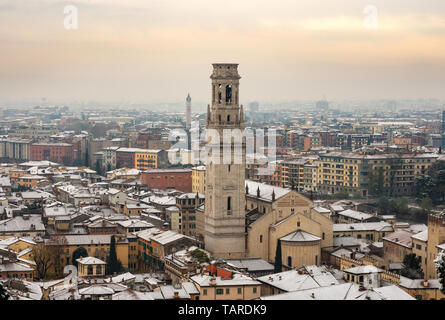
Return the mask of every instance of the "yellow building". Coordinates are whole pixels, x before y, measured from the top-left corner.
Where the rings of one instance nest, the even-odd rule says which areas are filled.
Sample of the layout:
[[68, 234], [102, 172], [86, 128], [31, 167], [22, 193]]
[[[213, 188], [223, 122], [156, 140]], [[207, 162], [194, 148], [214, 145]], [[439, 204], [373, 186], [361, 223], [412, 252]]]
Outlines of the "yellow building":
[[147, 205], [142, 203], [125, 203], [123, 213], [128, 216], [140, 216], [143, 211], [150, 208], [151, 207]]
[[412, 251], [416, 256], [421, 258], [421, 268], [425, 275], [427, 268], [427, 252], [428, 234], [428, 230], [426, 230], [415, 234], [411, 237], [412, 239]]
[[231, 278], [218, 277], [220, 276], [215, 277], [210, 275], [199, 274], [191, 277], [190, 278], [200, 292], [199, 299], [202, 300], [249, 300], [258, 299], [260, 296], [261, 283], [247, 276], [239, 274], [233, 274]]
[[402, 154], [398, 153], [386, 154], [366, 155], [349, 152], [330, 152], [325, 154], [320, 155], [318, 163], [317, 174], [317, 191], [335, 194], [340, 192], [357, 193], [364, 197], [369, 195], [369, 190], [376, 181], [381, 181], [382, 186], [388, 194], [395, 195], [412, 194], [416, 176], [426, 173], [428, 169], [436, 160], [438, 156], [433, 154]]
[[292, 269], [301, 267], [305, 265], [319, 265], [321, 257], [321, 238], [301, 230], [298, 230], [280, 238], [281, 243], [282, 261], [282, 265]]
[[353, 237], [357, 239], [362, 239], [367, 240], [371, 242], [381, 242], [383, 238], [390, 233], [394, 231], [393, 227], [390, 223], [382, 222], [346, 223], [333, 224], [333, 231], [334, 237]]
[[78, 264], [78, 276], [81, 277], [104, 277], [105, 275], [105, 269], [106, 263], [103, 261], [97, 258], [91, 257], [83, 257], [81, 258], [76, 260]]
[[[333, 246], [333, 222], [327, 217], [312, 209], [312, 201], [292, 190], [246, 180], [246, 195], [248, 234], [247, 241], [248, 257], [261, 258], [270, 262], [274, 261], [278, 239], [282, 239], [282, 247], [283, 265], [287, 266], [290, 260], [292, 267], [299, 267], [303, 264], [321, 264], [321, 248]], [[306, 236], [311, 241], [303, 241]]]
[[445, 216], [442, 214], [438, 215], [428, 215], [428, 233], [426, 262], [426, 268], [425, 273], [426, 279], [433, 279], [437, 278], [437, 274], [435, 266], [434, 261], [438, 254], [440, 250], [445, 250]]
[[192, 192], [194, 193], [198, 193], [205, 194], [205, 166], [198, 166], [192, 168]]
[[[64, 244], [60, 244], [64, 246], [64, 254], [61, 258], [62, 265], [68, 265], [73, 264], [72, 258], [73, 254], [76, 250], [85, 250], [89, 257], [94, 257], [105, 261], [110, 250], [111, 235], [63, 235], [67, 242]], [[117, 257], [121, 262], [123, 267], [128, 269], [129, 257], [129, 243], [126, 236], [118, 234], [119, 235], [115, 235], [116, 251]]]
[[34, 241], [24, 238], [10, 237], [0, 241], [0, 247], [3, 247], [16, 253], [17, 255], [18, 262], [25, 264], [35, 270], [36, 266], [34, 260], [33, 249], [36, 244]]
[[134, 149], [136, 150], [135, 155], [135, 163], [134, 168], [141, 170], [154, 169], [158, 168], [159, 156], [159, 155], [162, 150], [142, 149]]
[[418, 300], [445, 300], [445, 294], [440, 291], [441, 285], [438, 279], [432, 279], [428, 280], [420, 279], [414, 279], [414, 280], [403, 277], [400, 277], [400, 281], [397, 285], [409, 294], [414, 297]]

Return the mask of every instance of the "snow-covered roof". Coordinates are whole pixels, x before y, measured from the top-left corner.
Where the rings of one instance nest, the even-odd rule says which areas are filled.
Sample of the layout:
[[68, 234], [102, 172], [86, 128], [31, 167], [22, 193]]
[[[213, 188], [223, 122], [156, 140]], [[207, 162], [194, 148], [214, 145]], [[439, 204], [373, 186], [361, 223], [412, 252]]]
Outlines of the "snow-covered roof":
[[103, 265], [107, 264], [103, 261], [97, 258], [93, 257], [83, 257], [76, 260], [76, 261], [81, 264], [88, 265], [96, 265], [101, 264], [99, 265]]
[[291, 233], [285, 236], [280, 238], [280, 240], [290, 242], [302, 242], [319, 241], [322, 239], [321, 238], [317, 236], [313, 235], [302, 230], [298, 230], [296, 231]]
[[112, 300], [155, 300], [154, 295], [153, 297], [153, 292], [139, 292], [134, 290], [128, 289], [123, 291], [116, 293], [112, 295]]
[[363, 265], [361, 266], [354, 267], [352, 268], [344, 269], [343, 272], [354, 274], [365, 274], [378, 273], [382, 272], [382, 270], [372, 265]]
[[415, 233], [405, 230], [398, 230], [384, 237], [383, 238], [384, 241], [388, 241], [405, 247], [408, 248], [412, 248], [412, 237]]
[[229, 286], [252, 285], [261, 285], [261, 283], [255, 280], [250, 277], [237, 273], [233, 273], [233, 277], [230, 279], [221, 279], [221, 277], [214, 277], [209, 275], [201, 274], [195, 275], [189, 278], [195, 282], [201, 287], [210, 286], [210, 281], [213, 277], [215, 280], [216, 286]]
[[343, 216], [357, 220], [361, 221], [365, 221], [373, 217], [372, 215], [358, 211], [357, 211], [349, 209], [343, 211], [337, 212], [337, 214]]
[[314, 210], [320, 213], [330, 213], [330, 210], [320, 206], [316, 206], [318, 207], [313, 207]]
[[82, 295], [111, 295], [115, 293], [116, 292], [112, 289], [106, 286], [100, 285], [94, 285], [81, 289], [79, 289], [79, 294]]
[[266, 261], [260, 258], [248, 258], [244, 259], [229, 259], [225, 261], [228, 265], [238, 269], [246, 270], [248, 272], [269, 271], [273, 271], [274, 270], [274, 266]]
[[284, 188], [270, 185], [265, 183], [255, 182], [257, 181], [246, 180], [245, 182], [245, 186], [247, 186], [248, 190], [248, 196], [255, 197], [257, 197], [257, 191], [259, 187], [260, 192], [260, 196], [259, 198], [266, 201], [272, 201], [272, 194], [275, 193], [275, 200], [276, 200], [286, 195], [290, 192], [291, 192], [291, 189]]
[[333, 227], [333, 231], [335, 232], [339, 232], [362, 231], [383, 231], [388, 232], [393, 231], [393, 229], [392, 225], [386, 222], [382, 221], [378, 222], [374, 222], [352, 223], [348, 224], [346, 223], [334, 224]]
[[416, 300], [411, 296], [402, 289], [394, 285], [361, 291], [360, 285], [353, 283], [345, 283], [336, 285], [316, 288], [306, 290], [290, 292], [271, 296], [261, 297], [260, 300]]
[[[313, 277], [308, 274], [300, 273], [296, 270], [291, 270], [283, 272], [267, 275], [258, 278], [258, 281], [288, 292], [293, 291], [302, 290], [320, 287], [320, 284], [315, 281]], [[332, 282], [337, 283], [335, 277]]]

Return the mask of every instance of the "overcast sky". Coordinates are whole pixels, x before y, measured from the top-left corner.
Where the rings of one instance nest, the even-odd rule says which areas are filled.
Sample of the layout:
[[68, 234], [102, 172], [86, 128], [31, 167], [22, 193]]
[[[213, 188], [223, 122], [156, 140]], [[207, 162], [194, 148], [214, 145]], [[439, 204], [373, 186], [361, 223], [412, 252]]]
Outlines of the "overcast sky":
[[[0, 0], [0, 99], [20, 100], [47, 97], [49, 101], [97, 100], [107, 102], [118, 101], [141, 102], [172, 102], [184, 100], [189, 91], [194, 101], [210, 101], [211, 62], [234, 62], [240, 64], [241, 86], [241, 102], [319, 99], [324, 93], [328, 99], [421, 98], [445, 98], [445, 0], [439, 0], [231, 0], [220, 1], [206, 0], [74, 0], [70, 1], [46, 0]], [[76, 4], [78, 11], [78, 30], [65, 30], [64, 25], [64, 5]], [[364, 27], [364, 8], [370, 4], [378, 8], [378, 30]]]

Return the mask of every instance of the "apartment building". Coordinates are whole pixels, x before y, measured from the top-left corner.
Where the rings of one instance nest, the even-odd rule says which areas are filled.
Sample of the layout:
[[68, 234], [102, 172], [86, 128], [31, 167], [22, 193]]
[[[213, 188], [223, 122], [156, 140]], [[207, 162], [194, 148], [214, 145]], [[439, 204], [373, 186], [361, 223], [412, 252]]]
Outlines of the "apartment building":
[[414, 191], [415, 177], [426, 173], [428, 169], [437, 159], [439, 155], [433, 154], [387, 154], [365, 155], [356, 153], [344, 152], [330, 152], [319, 156], [317, 172], [317, 185], [318, 191], [334, 194], [342, 192], [357, 193], [364, 197], [370, 195], [370, 191], [377, 183], [390, 196], [409, 195]]

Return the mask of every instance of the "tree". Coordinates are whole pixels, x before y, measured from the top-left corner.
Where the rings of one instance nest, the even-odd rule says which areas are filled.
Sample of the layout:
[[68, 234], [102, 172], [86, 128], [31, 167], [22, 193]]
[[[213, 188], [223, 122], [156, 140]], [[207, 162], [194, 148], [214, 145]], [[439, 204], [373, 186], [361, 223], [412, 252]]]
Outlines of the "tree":
[[86, 148], [85, 155], [85, 160], [84, 158], [85, 162], [84, 163], [85, 167], [89, 167], [89, 157], [88, 148]]
[[34, 246], [33, 251], [34, 257], [34, 261], [36, 264], [36, 270], [39, 278], [41, 279], [45, 279], [47, 275], [48, 272], [53, 265], [54, 261], [51, 251], [43, 242], [41, 242]]
[[63, 257], [65, 253], [65, 248], [68, 243], [68, 242], [65, 236], [56, 234], [56, 235], [51, 236], [47, 243], [48, 248], [53, 258], [53, 265], [55, 273], [56, 276], [59, 277], [63, 275], [63, 268], [65, 265]]
[[278, 239], [277, 243], [275, 259], [274, 266], [274, 273], [278, 273], [282, 272], [282, 260], [281, 245], [281, 241], [282, 240]]
[[436, 187], [431, 176], [423, 174], [417, 177], [416, 176], [415, 185], [415, 193], [418, 199], [428, 198], [432, 198], [431, 197]]
[[408, 211], [408, 202], [406, 198], [405, 197], [401, 197], [394, 200], [391, 204], [394, 211], [400, 215], [405, 215]]
[[95, 170], [99, 175], [103, 174], [101, 172], [101, 168], [99, 160], [96, 160], [95, 169]]
[[35, 264], [36, 262], [36, 270], [39, 278], [44, 279], [49, 275], [50, 270], [54, 270], [56, 276], [61, 276], [63, 273], [63, 258], [67, 241], [65, 236], [57, 235], [53, 235], [46, 243], [42, 242], [37, 244], [33, 249], [34, 259]]
[[432, 179], [436, 187], [433, 191], [432, 198], [433, 202], [438, 202], [445, 201], [445, 163], [442, 161], [438, 161], [431, 165], [430, 167], [428, 171], [428, 172]]
[[78, 259], [82, 257], [88, 257], [88, 253], [86, 249], [83, 247], [79, 247], [73, 252], [72, 257], [72, 264], [77, 267], [77, 259]]
[[0, 282], [0, 301], [4, 300], [8, 300], [10, 296], [8, 292], [2, 284]]
[[118, 260], [116, 252], [116, 248], [115, 239], [114, 235], [112, 236], [111, 237], [110, 248], [110, 252], [106, 260], [106, 274], [108, 275], [112, 275], [112, 274], [121, 272], [123, 268], [120, 260]]
[[430, 213], [428, 212], [432, 209], [433, 205], [432, 200], [428, 197], [426, 197], [421, 200], [421, 204], [420, 205], [421, 207], [424, 211], [424, 213]]
[[441, 285], [441, 292], [445, 294], [445, 253], [442, 249], [434, 261], [436, 269]]
[[380, 214], [384, 214], [388, 213], [389, 205], [390, 207], [390, 202], [387, 197], [383, 196], [378, 199], [377, 205]]
[[423, 274], [421, 266], [421, 257], [414, 254], [409, 254], [405, 256], [403, 261], [404, 267], [401, 271], [401, 275], [408, 278], [413, 279], [418, 279], [423, 278]]

